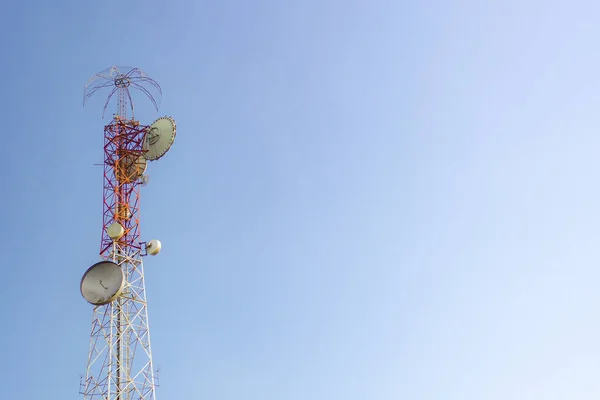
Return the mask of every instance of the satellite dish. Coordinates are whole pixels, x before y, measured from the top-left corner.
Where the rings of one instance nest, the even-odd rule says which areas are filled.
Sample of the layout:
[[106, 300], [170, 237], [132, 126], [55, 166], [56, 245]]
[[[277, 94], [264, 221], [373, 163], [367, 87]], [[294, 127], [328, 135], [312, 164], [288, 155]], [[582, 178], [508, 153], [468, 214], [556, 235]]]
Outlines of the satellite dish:
[[145, 150], [144, 156], [147, 160], [154, 161], [161, 157], [169, 150], [175, 139], [176, 131], [176, 125], [174, 120], [170, 117], [160, 117], [147, 129], [143, 145], [143, 150]]
[[147, 167], [147, 162], [145, 157], [135, 153], [130, 153], [123, 156], [116, 161], [115, 166], [115, 176], [120, 183], [124, 183], [133, 182], [140, 178], [144, 173]]
[[139, 180], [142, 185], [142, 186], [146, 186], [149, 182], [149, 176], [147, 175], [142, 175], [139, 179]]
[[157, 255], [160, 251], [162, 246], [161, 247], [161, 242], [155, 239], [153, 239], [147, 243], [146, 248], [147, 253], [153, 256]]
[[124, 235], [125, 231], [123, 226], [117, 222], [115, 222], [108, 226], [107, 231], [109, 237], [113, 240], [117, 240], [121, 238]]
[[124, 274], [120, 266], [110, 261], [101, 261], [91, 266], [83, 275], [80, 286], [80, 290], [83, 297], [90, 303], [94, 305], [105, 305], [115, 300], [122, 292], [125, 282]]

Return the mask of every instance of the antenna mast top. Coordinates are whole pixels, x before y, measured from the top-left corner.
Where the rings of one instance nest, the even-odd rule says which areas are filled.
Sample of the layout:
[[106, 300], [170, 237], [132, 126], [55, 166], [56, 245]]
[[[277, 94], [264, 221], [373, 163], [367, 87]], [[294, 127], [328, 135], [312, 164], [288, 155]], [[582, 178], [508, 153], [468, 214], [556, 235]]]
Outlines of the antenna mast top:
[[130, 88], [136, 89], [142, 92], [150, 99], [156, 110], [158, 110], [162, 92], [160, 85], [143, 71], [138, 68], [119, 66], [113, 66], [96, 74], [89, 79], [84, 89], [83, 105], [96, 92], [101, 89], [110, 88], [103, 110], [103, 118], [109, 103], [114, 94], [118, 92], [117, 115], [123, 119], [127, 119], [127, 110], [131, 108], [132, 120], [134, 117], [134, 104], [130, 92]]

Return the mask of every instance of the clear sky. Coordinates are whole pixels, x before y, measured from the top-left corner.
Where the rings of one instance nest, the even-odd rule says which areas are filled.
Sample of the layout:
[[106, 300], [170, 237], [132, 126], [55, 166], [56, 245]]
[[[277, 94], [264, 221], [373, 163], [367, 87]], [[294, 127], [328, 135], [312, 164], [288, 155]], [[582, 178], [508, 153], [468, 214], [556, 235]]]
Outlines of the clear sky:
[[114, 64], [140, 67], [162, 85], [164, 94], [159, 114], [144, 97], [136, 96], [139, 120], [146, 125], [162, 114], [174, 116], [179, 130], [170, 154], [149, 166], [150, 184], [142, 190], [142, 236], [162, 240], [163, 252], [145, 263], [155, 367], [162, 369], [156, 399], [265, 400], [586, 400], [600, 397], [600, 190], [600, 58], [598, 54], [600, 3], [592, 1], [467, 0], [463, 1], [340, 0], [266, 1], [56, 1], [14, 1], [4, 5], [0, 35], [4, 150], [0, 242], [3, 301], [0, 305], [0, 399], [79, 399], [79, 375], [85, 371], [92, 310], [79, 294], [80, 275], [98, 258], [101, 222], [102, 163], [102, 95], [82, 107], [83, 86], [91, 75]]

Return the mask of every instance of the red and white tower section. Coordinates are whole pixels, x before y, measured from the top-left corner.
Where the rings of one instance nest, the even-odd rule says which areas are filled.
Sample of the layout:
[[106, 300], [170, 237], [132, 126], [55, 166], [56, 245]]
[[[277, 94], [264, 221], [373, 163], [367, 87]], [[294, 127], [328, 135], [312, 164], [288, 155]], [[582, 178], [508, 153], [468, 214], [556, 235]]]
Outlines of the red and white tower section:
[[102, 232], [100, 246], [100, 261], [91, 266], [83, 275], [80, 286], [81, 294], [93, 307], [93, 313], [88, 360], [85, 377], [81, 383], [81, 392], [86, 400], [155, 400], [155, 372], [153, 367], [144, 277], [143, 256], [158, 254], [162, 246], [158, 240], [142, 241], [140, 231], [140, 187], [149, 182], [145, 174], [148, 161], [156, 161], [167, 152], [175, 139], [176, 127], [174, 120], [169, 117], [160, 117], [150, 125], [142, 125], [134, 118], [134, 108], [130, 90], [135, 88], [147, 96], [157, 110], [161, 94], [160, 86], [138, 68], [114, 66], [93, 76], [88, 82], [84, 91], [84, 104], [93, 94], [102, 89], [110, 90], [104, 106], [104, 113], [114, 95], [117, 99], [117, 110], [112, 120], [104, 129], [104, 167]]

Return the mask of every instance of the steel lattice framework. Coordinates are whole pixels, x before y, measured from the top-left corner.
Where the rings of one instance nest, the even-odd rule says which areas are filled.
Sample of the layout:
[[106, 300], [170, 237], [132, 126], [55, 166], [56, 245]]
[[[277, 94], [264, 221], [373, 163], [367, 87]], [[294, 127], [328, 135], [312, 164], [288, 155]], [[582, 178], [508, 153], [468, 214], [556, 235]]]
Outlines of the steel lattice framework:
[[140, 234], [139, 227], [139, 188], [141, 181], [135, 178], [142, 174], [138, 173], [131, 174], [130, 169], [138, 167], [134, 164], [144, 153], [142, 146], [147, 126], [140, 125], [136, 120], [124, 120], [116, 114], [112, 123], [106, 126], [104, 130], [105, 143], [104, 148], [104, 168], [103, 225], [100, 254], [106, 253], [111, 247], [113, 243], [107, 232], [108, 226], [114, 222], [120, 223], [125, 229], [125, 235], [118, 241], [122, 245], [140, 249], [139, 238]]
[[145, 291], [143, 266], [140, 249], [125, 247], [115, 243], [107, 259], [120, 265], [125, 273], [126, 283], [123, 293], [118, 299], [107, 305], [94, 307], [91, 334], [91, 340], [85, 380], [81, 383], [81, 391], [85, 399], [99, 399], [146, 400], [155, 399], [155, 387]]
[[[138, 165], [138, 160], [144, 155], [143, 142], [148, 128], [132, 118], [128, 119], [126, 115], [128, 108], [134, 111], [129, 88], [143, 85], [145, 78], [160, 91], [160, 86], [138, 69], [125, 69], [121, 67], [111, 67], [107, 73], [96, 74], [85, 88], [84, 101], [100, 88], [113, 86], [106, 104], [113, 94], [118, 91], [118, 112], [104, 130], [104, 167], [102, 232], [99, 258], [118, 264], [122, 269], [125, 280], [123, 291], [117, 299], [106, 305], [94, 306], [88, 359], [86, 373], [81, 383], [81, 392], [86, 400], [155, 400], [155, 379], [152, 358], [144, 277], [143, 260], [145, 253], [145, 243], [140, 242], [140, 222], [139, 213], [140, 195], [139, 190], [144, 181], [142, 176], [145, 165]], [[114, 241], [108, 234], [108, 226], [118, 222], [124, 229], [124, 235]], [[156, 101], [149, 95], [155, 105]]]

